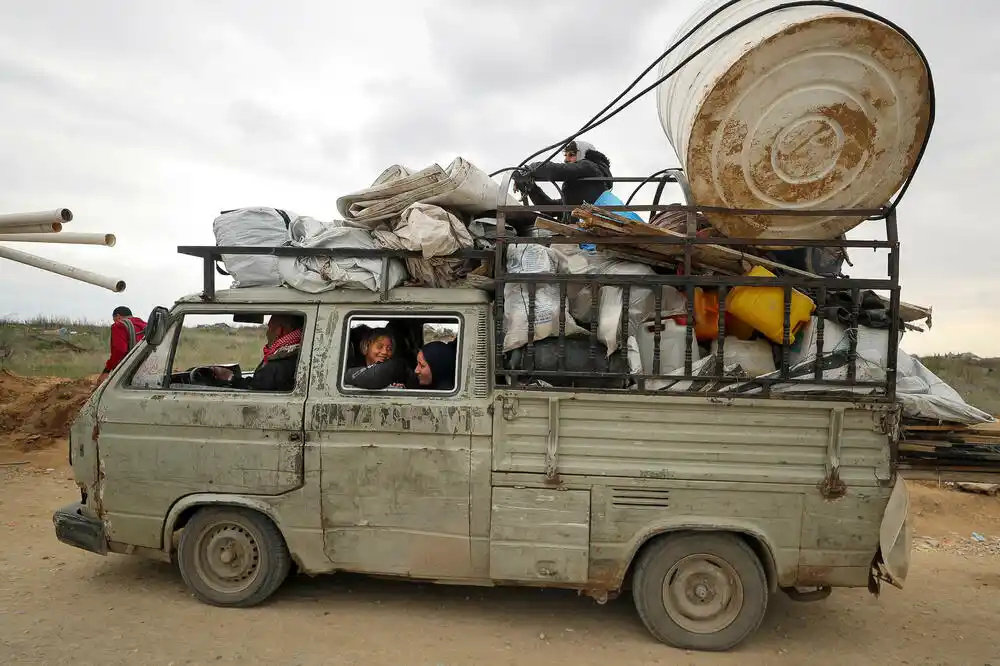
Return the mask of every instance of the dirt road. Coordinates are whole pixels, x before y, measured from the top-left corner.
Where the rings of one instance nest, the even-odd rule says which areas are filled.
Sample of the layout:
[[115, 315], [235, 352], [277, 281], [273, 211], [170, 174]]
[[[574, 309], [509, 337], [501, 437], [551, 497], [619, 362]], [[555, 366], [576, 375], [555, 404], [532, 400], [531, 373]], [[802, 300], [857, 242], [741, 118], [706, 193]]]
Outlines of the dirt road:
[[[772, 664], [925, 664], [1000, 665], [1000, 558], [984, 549], [965, 556], [953, 553], [946, 539], [933, 550], [915, 552], [907, 591], [888, 590], [878, 601], [864, 591], [837, 592], [823, 603], [801, 605], [778, 594], [759, 633], [736, 653], [717, 655], [678, 652], [654, 642], [640, 623], [627, 596], [603, 606], [569, 592], [459, 588], [340, 577], [293, 579], [266, 606], [247, 610], [216, 609], [197, 602], [186, 591], [176, 570], [168, 565], [122, 556], [103, 558], [60, 545], [52, 535], [51, 509], [75, 499], [67, 470], [26, 467], [0, 469], [0, 663], [57, 665], [306, 664], [426, 665], [449, 664], [573, 664], [738, 664], [745, 666]], [[967, 504], [957, 520], [972, 515], [982, 530], [1000, 533], [1000, 500], [924, 490], [915, 503], [918, 520], [932, 529], [950, 495]], [[959, 532], [955, 520], [940, 523]]]

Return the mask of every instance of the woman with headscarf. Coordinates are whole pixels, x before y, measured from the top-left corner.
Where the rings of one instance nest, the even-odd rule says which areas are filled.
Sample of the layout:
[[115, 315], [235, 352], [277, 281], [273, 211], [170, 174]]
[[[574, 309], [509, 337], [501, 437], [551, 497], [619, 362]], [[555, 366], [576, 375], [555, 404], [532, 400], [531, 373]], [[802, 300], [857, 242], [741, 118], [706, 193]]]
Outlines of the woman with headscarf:
[[[564, 163], [542, 162], [535, 162], [528, 165], [526, 171], [515, 174], [515, 184], [519, 190], [527, 194], [535, 205], [559, 205], [578, 206], [584, 203], [595, 204], [605, 192], [611, 189], [613, 184], [609, 158], [591, 144], [583, 141], [572, 141], [564, 148]], [[535, 180], [562, 182], [562, 199], [552, 199], [536, 184]], [[581, 180], [585, 178], [603, 178], [608, 180]]]
[[425, 345], [417, 355], [417, 364], [412, 381], [408, 384], [408, 388], [414, 388], [445, 391], [450, 391], [455, 388], [456, 380], [457, 343], [453, 341], [447, 343], [436, 341]]
[[[615, 206], [624, 204], [612, 191], [613, 185], [610, 162], [606, 155], [587, 142], [577, 140], [567, 144], [564, 150], [564, 163], [536, 162], [528, 165], [526, 171], [514, 173], [515, 187], [526, 194], [535, 205], [557, 205], [578, 206], [585, 203], [601, 206]], [[547, 181], [562, 181], [562, 199], [552, 199], [536, 184], [535, 179]], [[639, 222], [645, 221], [632, 211], [615, 213]], [[565, 223], [573, 223], [572, 214], [566, 211], [562, 216]], [[580, 244], [581, 248], [592, 251], [596, 249], [595, 244]], [[602, 180], [582, 180], [586, 178], [599, 178]]]
[[365, 365], [348, 368], [345, 373], [344, 384], [367, 390], [380, 390], [395, 385], [404, 386], [410, 374], [409, 370], [402, 358], [394, 357], [394, 344], [390, 332], [385, 328], [369, 330], [360, 342], [360, 351]]

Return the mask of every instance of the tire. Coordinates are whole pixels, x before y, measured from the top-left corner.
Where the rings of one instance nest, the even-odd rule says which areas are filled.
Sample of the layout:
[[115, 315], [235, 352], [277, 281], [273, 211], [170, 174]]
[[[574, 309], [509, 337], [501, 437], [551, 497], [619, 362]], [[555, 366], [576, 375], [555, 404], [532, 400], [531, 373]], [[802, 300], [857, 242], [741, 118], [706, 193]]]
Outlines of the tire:
[[178, 565], [185, 583], [198, 599], [211, 605], [227, 607], [249, 607], [261, 603], [273, 594], [285, 580], [290, 570], [291, 560], [283, 537], [273, 522], [263, 514], [247, 509], [227, 507], [199, 509], [183, 529], [178, 548]]
[[687, 534], [660, 537], [641, 554], [633, 579], [633, 599], [640, 617], [647, 628], [659, 641], [677, 648], [708, 651], [724, 651], [735, 647], [757, 630], [765, 615], [769, 594], [769, 588], [763, 566], [751, 548], [737, 536], [723, 533]]

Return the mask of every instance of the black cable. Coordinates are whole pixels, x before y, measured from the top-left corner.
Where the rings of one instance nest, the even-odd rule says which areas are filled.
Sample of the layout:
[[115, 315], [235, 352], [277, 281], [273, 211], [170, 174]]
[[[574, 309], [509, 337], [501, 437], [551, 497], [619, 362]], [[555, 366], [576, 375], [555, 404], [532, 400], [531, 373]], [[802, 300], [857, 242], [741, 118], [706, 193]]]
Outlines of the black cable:
[[[659, 56], [630, 83], [619, 95], [588, 121], [584, 124], [584, 128], [599, 120], [602, 115], [610, 109], [630, 91], [637, 86], [642, 79], [660, 63], [710, 21], [727, 9], [743, 1], [744, 0], [730, 0], [712, 12], [679, 39]], [[584, 129], [579, 132], [566, 142], [558, 144], [559, 148], [543, 162], [548, 162], [571, 141], [583, 133]], [[551, 148], [556, 147], [557, 143], [538, 151], [522, 161], [519, 167], [523, 166], [534, 157]]]
[[[933, 84], [930, 74], [930, 66], [921, 49], [907, 32], [892, 22], [871, 11], [852, 5], [834, 0], [801, 0], [782, 4], [757, 13], [731, 27], [702, 46], [686, 58], [672, 70], [632, 97], [606, 117], [588, 124], [566, 139], [541, 149], [522, 162], [521, 167], [529, 160], [545, 151], [558, 146], [555, 152], [545, 161], [549, 161], [558, 153], [560, 148], [574, 140], [582, 134], [603, 124], [630, 106], [673, 76], [694, 59], [709, 48], [736, 31], [767, 15], [786, 9], [815, 6], [832, 7], [859, 14], [884, 23], [898, 32], [913, 45], [928, 72], [929, 78], [928, 88], [931, 99], [931, 118], [934, 111]], [[676, 47], [679, 43], [671, 47], [668, 51]]]
[[636, 187], [628, 198], [625, 203], [626, 206], [630, 205], [634, 197], [636, 196], [640, 189], [655, 178], [659, 177], [674, 169], [672, 168], [666, 168], [668, 169], [663, 169], [652, 174], [646, 178]]
[[[584, 124], [584, 128], [597, 120], [623, 98], [626, 94], [637, 86], [642, 79], [677, 48], [689, 39], [693, 34], [716, 16], [730, 7], [744, 0], [730, 0], [711, 13], [655, 59], [617, 96], [594, 116]], [[536, 152], [524, 160], [516, 167], [509, 167], [498, 170], [490, 174], [491, 178], [506, 171], [518, 170], [530, 160], [545, 151], [558, 145], [553, 144]], [[544, 162], [550, 161], [559, 152], [558, 150]], [[576, 134], [571, 141], [582, 133], [585, 129]], [[560, 149], [570, 142], [559, 144]]]
[[[642, 79], [677, 48], [689, 39], [699, 30], [710, 21], [730, 7], [742, 2], [744, 0], [729, 0], [710, 14], [685, 34], [675, 43], [654, 60], [615, 98], [589, 120], [584, 126], [594, 122], [621, 100], [625, 95], [639, 84]], [[550, 161], [566, 145], [564, 145], [544, 162]], [[531, 156], [520, 165], [522, 166], [531, 158]]]
[[[600, 118], [600, 114], [571, 136], [561, 141], [542, 148], [526, 158], [515, 169], [521, 169], [533, 158], [552, 148], [556, 149], [544, 162], [550, 161], [568, 144], [584, 133], [600, 126], [620, 113], [673, 76], [695, 58], [706, 50], [731, 34], [763, 17], [782, 10], [803, 7], [833, 7], [864, 16], [880, 22], [896, 31], [913, 46], [925, 68], [928, 78], [928, 122], [927, 131], [913, 166], [902, 186], [896, 199], [889, 204], [889, 211], [898, 206], [911, 183], [926, 151], [932, 131], [936, 113], [934, 84], [930, 66], [925, 54], [910, 34], [893, 22], [873, 12], [857, 6], [832, 0], [802, 0], [782, 4], [757, 13], [731, 27], [702, 46], [686, 58], [669, 72], [635, 95], [604, 118]], [[744, 0], [731, 0], [707, 17], [681, 39], [664, 52], [653, 64], [616, 99], [620, 100], [629, 90], [633, 89], [641, 78], [707, 22], [725, 9]], [[600, 113], [607, 112], [613, 102]], [[499, 173], [510, 169], [502, 169]]]

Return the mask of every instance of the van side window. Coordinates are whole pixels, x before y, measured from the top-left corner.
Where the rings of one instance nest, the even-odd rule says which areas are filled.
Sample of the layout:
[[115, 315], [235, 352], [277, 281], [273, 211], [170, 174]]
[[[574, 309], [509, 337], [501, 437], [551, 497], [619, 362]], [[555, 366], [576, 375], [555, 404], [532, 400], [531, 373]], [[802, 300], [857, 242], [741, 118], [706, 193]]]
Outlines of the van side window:
[[459, 316], [434, 316], [417, 314], [393, 317], [360, 314], [347, 316], [341, 361], [340, 390], [349, 392], [380, 391], [429, 391], [439, 394], [450, 394], [460, 389], [459, 354], [462, 340], [463, 324]]
[[166, 389], [178, 391], [249, 391], [290, 392], [294, 391], [299, 363], [305, 317], [299, 313], [232, 313], [188, 314], [175, 324], [162, 344], [145, 359], [133, 377], [130, 387], [140, 389]]

